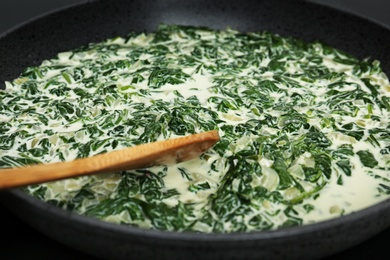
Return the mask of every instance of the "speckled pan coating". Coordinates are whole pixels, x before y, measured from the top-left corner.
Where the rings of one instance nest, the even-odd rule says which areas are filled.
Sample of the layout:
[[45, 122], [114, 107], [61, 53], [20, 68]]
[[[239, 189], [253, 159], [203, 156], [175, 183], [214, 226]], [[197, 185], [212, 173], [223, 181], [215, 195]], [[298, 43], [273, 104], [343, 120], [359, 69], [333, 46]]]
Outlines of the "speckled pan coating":
[[[223, 29], [228, 26], [243, 31], [257, 31], [266, 30], [284, 35], [296, 36], [307, 41], [319, 40], [362, 58], [369, 57], [380, 60], [386, 73], [390, 76], [390, 53], [388, 49], [390, 41], [390, 30], [366, 20], [328, 8], [300, 1], [282, 0], [238, 0], [194, 1], [172, 0], [157, 1], [145, 0], [105, 0], [89, 2], [54, 13], [28, 23], [0, 37], [0, 86], [4, 81], [16, 78], [25, 67], [40, 64], [42, 60], [53, 57], [56, 53], [119, 35], [125, 35], [131, 31], [152, 31], [161, 23], [170, 23], [190, 25], [199, 25]], [[69, 246], [99, 257], [110, 259], [279, 259], [310, 259], [321, 258], [342, 251], [367, 239], [390, 226], [390, 204], [389, 200], [368, 209], [341, 218], [312, 225], [275, 231], [244, 234], [207, 234], [173, 233], [139, 229], [106, 223], [64, 211], [26, 195], [18, 190], [2, 191], [0, 197], [1, 202], [26, 222], [47, 235]]]

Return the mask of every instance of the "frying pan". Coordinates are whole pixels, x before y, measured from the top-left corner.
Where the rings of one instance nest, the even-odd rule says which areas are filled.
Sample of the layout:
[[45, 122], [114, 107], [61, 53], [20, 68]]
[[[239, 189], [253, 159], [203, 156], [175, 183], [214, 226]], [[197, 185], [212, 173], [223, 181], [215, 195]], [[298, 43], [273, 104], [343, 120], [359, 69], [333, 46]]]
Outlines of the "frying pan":
[[[390, 36], [389, 29], [352, 15], [329, 8], [301, 1], [279, 0], [240, 0], [192, 1], [170, 0], [159, 1], [143, 0], [100, 0], [77, 5], [43, 17], [16, 29], [0, 38], [0, 83], [16, 78], [25, 67], [39, 65], [42, 60], [53, 57], [56, 53], [119, 35], [123, 36], [132, 31], [154, 31], [160, 23], [206, 26], [217, 29], [223, 29], [228, 26], [243, 31], [259, 31], [266, 30], [283, 35], [298, 37], [307, 41], [319, 40], [361, 58], [369, 57], [380, 60], [385, 73], [390, 74], [390, 55], [388, 51]], [[365, 241], [390, 226], [390, 199], [364, 210], [331, 220], [315, 224], [272, 231], [228, 234], [208, 234], [168, 232], [148, 230], [108, 223], [78, 215], [55, 207], [27, 195], [19, 189], [0, 192], [1, 203], [25, 222], [46, 235], [70, 247], [100, 258], [111, 259], [151, 258], [158, 259], [295, 259], [314, 259], [329, 256]]]

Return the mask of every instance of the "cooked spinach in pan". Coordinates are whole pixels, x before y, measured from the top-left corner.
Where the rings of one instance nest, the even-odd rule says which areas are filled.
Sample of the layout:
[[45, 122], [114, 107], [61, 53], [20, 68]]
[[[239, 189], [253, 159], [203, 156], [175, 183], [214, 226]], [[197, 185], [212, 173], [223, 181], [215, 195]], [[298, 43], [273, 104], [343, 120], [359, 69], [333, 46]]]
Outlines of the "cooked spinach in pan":
[[174, 165], [80, 177], [25, 187], [26, 192], [44, 201], [70, 211], [111, 222], [159, 230], [227, 233], [266, 230], [313, 223], [351, 213], [388, 198], [390, 193], [390, 84], [378, 61], [369, 59], [361, 60], [323, 43], [317, 42], [306, 43], [298, 39], [265, 32], [242, 33], [232, 29], [220, 30], [198, 27], [171, 25], [161, 25], [155, 33], [131, 33], [126, 37], [117, 37], [58, 54], [55, 58], [43, 61], [40, 66], [25, 69], [18, 79], [6, 83], [6, 89], [0, 92], [0, 166], [4, 168], [32, 164], [74, 160], [126, 147], [216, 129], [222, 138], [214, 147], [199, 158]]

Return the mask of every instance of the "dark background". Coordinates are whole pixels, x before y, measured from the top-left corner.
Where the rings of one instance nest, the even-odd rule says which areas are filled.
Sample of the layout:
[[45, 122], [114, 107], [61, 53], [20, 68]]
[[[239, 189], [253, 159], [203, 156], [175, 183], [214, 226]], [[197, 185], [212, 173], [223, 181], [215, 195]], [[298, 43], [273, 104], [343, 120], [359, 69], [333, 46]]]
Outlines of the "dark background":
[[[23, 260], [24, 259], [37, 259], [41, 258], [61, 260], [62, 259], [68, 259], [89, 260], [94, 258], [69, 248], [41, 234], [25, 224], [15, 217], [6, 209], [0, 205], [0, 259], [4, 260], [13, 259]], [[61, 8], [80, 3], [87, 2], [86, 0], [0, 0], [0, 35], [32, 19]], [[386, 0], [313, 0], [309, 1], [327, 5], [365, 17], [390, 28], [390, 1]], [[371, 239], [361, 244], [342, 253], [333, 256], [327, 259], [339, 259], [356, 257], [358, 259], [390, 259], [387, 249], [390, 238], [390, 228]]]

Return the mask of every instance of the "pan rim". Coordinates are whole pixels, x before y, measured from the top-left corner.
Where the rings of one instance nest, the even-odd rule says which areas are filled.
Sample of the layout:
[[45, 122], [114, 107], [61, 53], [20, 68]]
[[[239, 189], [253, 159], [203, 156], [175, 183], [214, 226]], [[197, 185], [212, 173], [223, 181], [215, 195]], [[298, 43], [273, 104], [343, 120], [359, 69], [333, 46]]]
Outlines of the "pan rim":
[[26, 26], [30, 24], [38, 21], [52, 15], [65, 11], [69, 9], [76, 8], [79, 6], [98, 1], [101, 1], [99, 0], [78, 0], [81, 2], [70, 4], [68, 4], [61, 7], [55, 8], [51, 10], [42, 13], [34, 16], [16, 24], [11, 27], [0, 33], [0, 40], [6, 37], [11, 34], [16, 32]]
[[[83, 216], [76, 213], [65, 210], [38, 199], [18, 189], [13, 190], [3, 191], [32, 205], [37, 209], [48, 211], [55, 216], [60, 216], [83, 225], [87, 225], [91, 227], [98, 227], [110, 232], [118, 232], [124, 235], [143, 236], [141, 237], [158, 239], [162, 241], [181, 240], [185, 242], [201, 241], [202, 242], [216, 242], [214, 243], [236, 241], [238, 242], [255, 241], [274, 241], [280, 239], [284, 239], [287, 237], [293, 238], [302, 235], [325, 230], [339, 226], [365, 219], [370, 216], [390, 211], [390, 198], [368, 207], [349, 214], [331, 219], [295, 227], [283, 228], [275, 230], [263, 231], [257, 231], [245, 233], [225, 233], [221, 234], [215, 233], [202, 233], [167, 231], [140, 228], [112, 223], [90, 217]], [[46, 17], [50, 15], [54, 15], [59, 12], [80, 6], [96, 2], [100, 2], [103, 0], [86, 1], [54, 10], [20, 24], [0, 35], [0, 40], [24, 27], [26, 25]], [[390, 26], [385, 26], [379, 22], [368, 18], [356, 13], [343, 11], [330, 6], [301, 0], [311, 5], [318, 5], [350, 15], [354, 16], [381, 27], [390, 31]]]
[[361, 13], [355, 10], [349, 8], [345, 8], [341, 9], [324, 2], [313, 2], [310, 0], [301, 0], [307, 3], [319, 6], [337, 11], [337, 12], [345, 14], [349, 16], [353, 16], [371, 23], [381, 27], [387, 30], [390, 30], [390, 24], [387, 24], [382, 21]]

